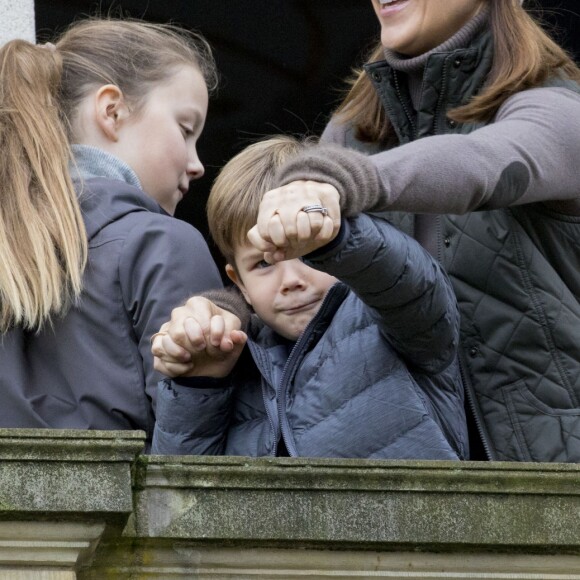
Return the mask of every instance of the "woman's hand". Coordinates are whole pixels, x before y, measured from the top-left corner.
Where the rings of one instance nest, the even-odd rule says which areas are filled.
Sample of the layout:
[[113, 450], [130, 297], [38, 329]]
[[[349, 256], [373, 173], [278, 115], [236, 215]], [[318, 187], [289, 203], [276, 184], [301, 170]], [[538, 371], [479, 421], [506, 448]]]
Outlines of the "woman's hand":
[[[257, 223], [248, 233], [248, 238], [251, 244], [264, 253], [264, 259], [270, 263], [301, 257], [325, 245], [334, 239], [340, 230], [341, 213], [339, 202], [339, 194], [335, 187], [329, 184], [311, 181], [296, 181], [268, 192], [264, 195], [260, 205]], [[302, 211], [309, 206], [319, 206], [326, 209], [326, 214], [321, 211]]]
[[185, 305], [174, 309], [170, 321], [163, 324], [159, 332], [152, 336], [152, 349], [155, 370], [171, 377], [181, 376], [185, 377], [204, 376], [219, 378], [227, 376], [232, 370], [242, 351], [247, 339], [246, 334], [240, 330], [241, 323], [238, 317], [226, 310], [220, 308], [204, 297], [197, 296], [189, 299]]

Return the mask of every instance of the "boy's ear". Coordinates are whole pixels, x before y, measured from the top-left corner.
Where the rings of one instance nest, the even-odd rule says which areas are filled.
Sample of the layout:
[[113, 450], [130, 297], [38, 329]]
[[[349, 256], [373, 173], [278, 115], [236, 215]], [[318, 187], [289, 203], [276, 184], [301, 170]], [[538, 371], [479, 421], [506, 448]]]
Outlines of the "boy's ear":
[[239, 289], [242, 293], [247, 303], [251, 306], [252, 304], [249, 296], [244, 285], [241, 280], [241, 279], [233, 266], [228, 263], [225, 267], [226, 273], [228, 277]]
[[119, 138], [118, 134], [121, 123], [128, 115], [129, 111], [125, 104], [122, 91], [116, 85], [108, 84], [99, 88], [95, 95], [95, 108], [97, 124], [106, 138], [112, 141], [117, 142]]

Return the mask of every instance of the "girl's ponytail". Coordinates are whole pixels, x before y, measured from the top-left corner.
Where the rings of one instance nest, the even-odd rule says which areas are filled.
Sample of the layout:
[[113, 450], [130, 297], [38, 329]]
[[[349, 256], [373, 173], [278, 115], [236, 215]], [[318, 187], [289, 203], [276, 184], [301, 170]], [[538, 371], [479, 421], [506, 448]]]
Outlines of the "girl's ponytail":
[[14, 40], [0, 48], [0, 197], [0, 334], [17, 325], [32, 330], [38, 329], [55, 315], [63, 314], [80, 293], [82, 286], [82, 277], [87, 255], [87, 239], [76, 194], [70, 178], [68, 166], [71, 156], [65, 123], [60, 113], [58, 103], [62, 66], [58, 53], [47, 47], [36, 46], [21, 40]]

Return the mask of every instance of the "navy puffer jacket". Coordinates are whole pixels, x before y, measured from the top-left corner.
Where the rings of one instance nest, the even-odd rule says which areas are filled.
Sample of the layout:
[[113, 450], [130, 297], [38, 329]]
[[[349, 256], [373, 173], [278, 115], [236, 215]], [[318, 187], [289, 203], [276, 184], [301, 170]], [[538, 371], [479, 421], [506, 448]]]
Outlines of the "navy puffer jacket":
[[363, 215], [344, 220], [339, 242], [306, 262], [342, 280], [331, 288], [317, 314], [294, 345], [289, 344], [254, 316], [249, 331], [249, 356], [243, 357], [225, 385], [220, 381], [196, 378], [194, 387], [168, 379], [160, 383], [153, 453], [265, 456], [287, 453], [292, 456], [327, 457], [458, 459], [467, 456], [467, 439], [463, 407], [463, 392], [455, 356], [458, 339], [459, 320], [456, 302], [449, 281], [439, 265], [415, 241], [381, 219]]

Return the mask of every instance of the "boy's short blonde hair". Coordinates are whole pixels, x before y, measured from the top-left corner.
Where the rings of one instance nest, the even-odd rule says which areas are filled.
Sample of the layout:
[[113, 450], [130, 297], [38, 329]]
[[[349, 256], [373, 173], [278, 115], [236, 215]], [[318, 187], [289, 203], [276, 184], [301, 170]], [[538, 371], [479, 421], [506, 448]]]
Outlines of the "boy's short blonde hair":
[[207, 207], [208, 226], [213, 239], [228, 262], [235, 267], [234, 253], [237, 247], [247, 242], [247, 232], [256, 224], [261, 200], [266, 192], [276, 187], [276, 172], [290, 158], [296, 155], [306, 147], [308, 143], [289, 136], [277, 136], [252, 144], [234, 157], [224, 166], [214, 183], [209, 195]]

